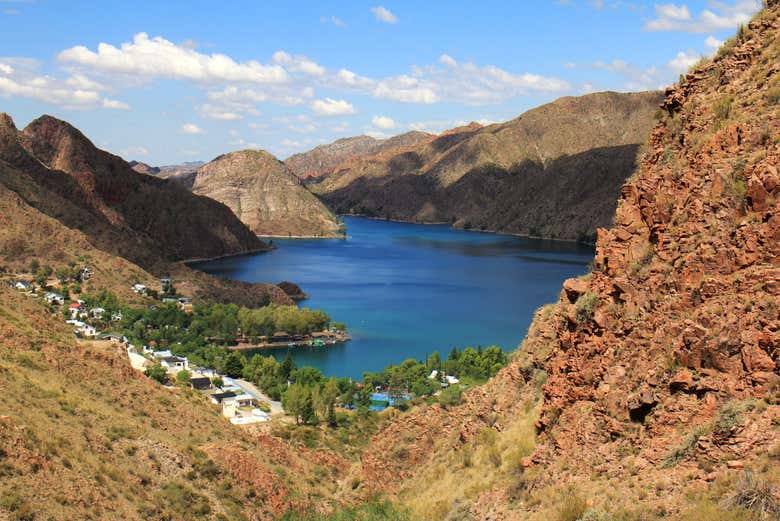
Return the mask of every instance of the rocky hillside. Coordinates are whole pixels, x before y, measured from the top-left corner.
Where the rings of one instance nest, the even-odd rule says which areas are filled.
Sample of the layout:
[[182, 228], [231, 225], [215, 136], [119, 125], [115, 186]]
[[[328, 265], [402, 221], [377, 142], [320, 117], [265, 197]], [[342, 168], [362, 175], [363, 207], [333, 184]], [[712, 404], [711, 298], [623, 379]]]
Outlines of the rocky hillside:
[[204, 396], [184, 387], [165, 388], [130, 367], [125, 349], [107, 342], [78, 343], [60, 317], [52, 315], [36, 300], [2, 286], [0, 292], [0, 390], [4, 397], [0, 406], [0, 520], [46, 520], [60, 521], [88, 519], [167, 520], [276, 519], [286, 512], [331, 505], [336, 485], [347, 465], [333, 452], [309, 449], [294, 441], [284, 441], [261, 432], [254, 433], [230, 424]]
[[653, 130], [636, 177], [621, 189], [614, 227], [599, 230], [593, 273], [565, 283], [558, 302], [540, 310], [515, 360], [487, 385], [464, 395], [464, 404], [447, 410], [435, 405], [403, 416], [373, 438], [360, 472], [367, 496], [379, 490], [395, 492], [427, 519], [778, 519], [780, 508], [780, 178], [780, 4], [775, 0], [717, 54], [665, 93], [663, 121]]
[[136, 172], [122, 159], [97, 148], [79, 131], [67, 123], [49, 116], [44, 116], [32, 122], [20, 133], [9, 116], [2, 114], [0, 118], [0, 183], [21, 196], [27, 203], [71, 228], [81, 230], [102, 250], [119, 255], [147, 267], [161, 261], [211, 257], [260, 250], [267, 247], [239, 221], [226, 206], [204, 197], [197, 197], [175, 184]]
[[319, 146], [307, 152], [296, 154], [285, 160], [287, 167], [304, 182], [317, 182], [323, 176], [328, 174], [335, 168], [348, 160], [373, 156], [381, 152], [430, 140], [434, 136], [417, 130], [385, 139], [377, 139], [366, 135], [340, 139], [332, 143]]
[[351, 213], [414, 222], [445, 222], [461, 228], [571, 239], [592, 237], [597, 227], [610, 225], [620, 187], [636, 168], [637, 155], [653, 124], [661, 94], [653, 92], [625, 94], [606, 92], [575, 98], [564, 98], [532, 110], [509, 122], [483, 128], [477, 125], [455, 129], [436, 138], [390, 150], [373, 157], [350, 161], [339, 166], [313, 189], [338, 213]]
[[226, 205], [256, 234], [262, 236], [297, 236], [330, 237], [339, 236], [339, 224], [336, 218], [289, 170], [281, 161], [264, 151], [245, 150], [222, 155], [198, 169], [192, 189], [194, 193], [209, 197]]
[[199, 161], [191, 162], [186, 162], [179, 165], [171, 165], [156, 167], [137, 161], [130, 161], [129, 164], [136, 172], [155, 176], [175, 182], [191, 191], [197, 171], [204, 163]]

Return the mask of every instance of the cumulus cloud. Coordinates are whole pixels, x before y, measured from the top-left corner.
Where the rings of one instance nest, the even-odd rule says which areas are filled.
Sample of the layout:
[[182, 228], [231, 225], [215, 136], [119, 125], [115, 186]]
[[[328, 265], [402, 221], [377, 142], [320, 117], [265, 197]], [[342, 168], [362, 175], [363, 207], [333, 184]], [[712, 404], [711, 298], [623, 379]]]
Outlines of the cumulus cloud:
[[197, 107], [202, 118], [216, 120], [229, 121], [243, 119], [243, 115], [220, 106], [206, 103]]
[[321, 100], [316, 100], [311, 104], [311, 108], [314, 113], [321, 116], [338, 116], [354, 114], [355, 110], [354, 106], [345, 100], [337, 100], [330, 98], [326, 98]]
[[439, 62], [445, 65], [453, 67], [457, 65], [457, 62], [450, 56], [446, 54], [442, 54], [439, 59]]
[[140, 146], [135, 147], [130, 147], [123, 150], [122, 151], [123, 156], [128, 157], [149, 156], [149, 151], [146, 147]]
[[74, 88], [78, 89], [89, 90], [93, 90], [97, 91], [104, 90], [104, 86], [98, 82], [92, 80], [83, 75], [79, 74], [74, 74], [65, 80], [66, 84]]
[[122, 110], [130, 110], [130, 106], [128, 104], [121, 101], [105, 98], [102, 101], [102, 107], [107, 109]]
[[195, 124], [191, 123], [187, 123], [181, 126], [181, 131], [186, 134], [193, 135], [205, 134], [204, 130]]
[[0, 97], [11, 98], [26, 98], [68, 109], [92, 109], [101, 108], [126, 110], [130, 107], [123, 102], [102, 97], [97, 84], [87, 82], [72, 78], [65, 79], [39, 74], [40, 64], [35, 60], [24, 58], [3, 58], [0, 69]]
[[100, 43], [95, 52], [84, 46], [75, 46], [59, 53], [58, 60], [63, 63], [79, 66], [106, 73], [116, 73], [145, 78], [167, 78], [189, 80], [200, 82], [242, 82], [266, 84], [286, 82], [289, 74], [279, 64], [265, 65], [253, 60], [240, 63], [223, 54], [202, 54], [187, 46], [175, 44], [161, 37], [150, 38], [146, 33], [137, 33], [131, 42], [123, 43], [118, 47], [105, 43]]
[[395, 24], [400, 20], [390, 11], [382, 6], [371, 7], [370, 11], [374, 14], [376, 19], [382, 22], [390, 24]]
[[384, 116], [374, 116], [371, 121], [372, 121], [372, 125], [376, 127], [384, 130], [388, 130], [396, 128], [397, 124], [394, 120], [388, 117]]
[[740, 25], [748, 22], [754, 14], [761, 9], [763, 3], [759, 0], [739, 0], [733, 5], [729, 5], [722, 2], [710, 2], [710, 8], [703, 9], [698, 16], [693, 16], [688, 6], [684, 4], [679, 5], [668, 3], [654, 5], [655, 17], [646, 23], [645, 29], [651, 31], [682, 31], [696, 33], [703, 33], [736, 28]]
[[713, 52], [717, 50], [722, 46], [724, 42], [710, 35], [705, 40], [705, 44], [709, 50]]
[[330, 23], [334, 25], [342, 28], [346, 28], [348, 26], [341, 19], [335, 16], [330, 16], [328, 17], [324, 16], [320, 18], [320, 22], [325, 24]]
[[668, 66], [675, 72], [680, 73], [686, 72], [701, 59], [702, 56], [692, 51], [679, 51], [674, 59], [668, 62]]
[[284, 66], [288, 71], [299, 72], [312, 76], [320, 77], [324, 75], [326, 71], [326, 69], [315, 62], [304, 56], [293, 56], [283, 51], [278, 51], [272, 56], [272, 61], [278, 65]]

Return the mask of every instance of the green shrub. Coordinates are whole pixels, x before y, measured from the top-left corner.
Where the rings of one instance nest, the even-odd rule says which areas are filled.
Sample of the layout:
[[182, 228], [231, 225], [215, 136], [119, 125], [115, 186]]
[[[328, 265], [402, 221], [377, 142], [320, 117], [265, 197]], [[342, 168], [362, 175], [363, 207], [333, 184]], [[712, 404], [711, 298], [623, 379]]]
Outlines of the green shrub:
[[586, 292], [579, 296], [575, 304], [575, 318], [578, 324], [583, 324], [591, 320], [593, 317], [595, 310], [599, 303], [599, 298], [597, 294], [590, 292]]
[[728, 119], [730, 115], [732, 110], [733, 100], [733, 96], [725, 96], [717, 100], [713, 106], [713, 111], [717, 119], [724, 121]]
[[683, 439], [682, 443], [671, 450], [664, 459], [664, 466], [669, 467], [673, 466], [686, 457], [695, 447], [701, 437], [707, 434], [708, 430], [703, 427], [697, 427], [687, 435]]
[[585, 513], [587, 509], [587, 502], [575, 489], [569, 488], [563, 495], [559, 501], [557, 512], [557, 521], [578, 521]]
[[780, 519], [780, 504], [777, 498], [776, 492], [769, 482], [759, 478], [752, 472], [747, 470], [740, 477], [735, 484], [735, 488], [726, 500], [726, 506], [730, 508], [742, 508], [749, 511], [755, 512], [763, 519]]

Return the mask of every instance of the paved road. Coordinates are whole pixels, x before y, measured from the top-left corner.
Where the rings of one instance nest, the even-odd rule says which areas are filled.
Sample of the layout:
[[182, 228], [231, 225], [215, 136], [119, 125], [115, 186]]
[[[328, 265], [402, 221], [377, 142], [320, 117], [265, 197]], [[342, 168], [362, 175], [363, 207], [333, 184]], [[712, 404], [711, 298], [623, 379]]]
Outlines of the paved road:
[[270, 410], [271, 415], [284, 414], [284, 410], [281, 402], [272, 400], [252, 383], [246, 380], [234, 379], [237, 384], [249, 394], [261, 401], [267, 402], [269, 404], [271, 411]]

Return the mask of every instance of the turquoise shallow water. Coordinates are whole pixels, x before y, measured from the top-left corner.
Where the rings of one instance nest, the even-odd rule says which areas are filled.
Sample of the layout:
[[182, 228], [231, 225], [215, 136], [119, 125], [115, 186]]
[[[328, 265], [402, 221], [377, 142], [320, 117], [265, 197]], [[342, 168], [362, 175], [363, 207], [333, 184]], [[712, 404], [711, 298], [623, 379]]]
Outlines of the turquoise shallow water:
[[[586, 273], [586, 267], [593, 257], [592, 248], [576, 244], [452, 230], [448, 226], [403, 224], [359, 218], [346, 218], [347, 240], [274, 240], [279, 249], [266, 253], [198, 263], [192, 266], [215, 275], [255, 282], [278, 282], [289, 280], [298, 283], [311, 298], [300, 305], [327, 311], [335, 321], [346, 322], [353, 340], [347, 344], [312, 349], [297, 348], [292, 351], [297, 364], [317, 367], [328, 375], [360, 378], [365, 371], [379, 371], [389, 364], [399, 363], [408, 358], [423, 359], [436, 349], [446, 356], [453, 347], [498, 345], [512, 351], [523, 340], [537, 307], [556, 300], [565, 279]], [[272, 351], [277, 358], [286, 357], [287, 349]]]

